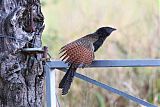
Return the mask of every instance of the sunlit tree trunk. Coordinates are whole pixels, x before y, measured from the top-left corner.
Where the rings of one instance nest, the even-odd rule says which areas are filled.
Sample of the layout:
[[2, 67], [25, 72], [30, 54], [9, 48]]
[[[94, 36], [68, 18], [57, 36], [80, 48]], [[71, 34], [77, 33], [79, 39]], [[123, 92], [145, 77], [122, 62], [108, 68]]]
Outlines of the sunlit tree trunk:
[[25, 53], [21, 51], [24, 48], [30, 48], [41, 47], [41, 35], [44, 28], [43, 21], [43, 16], [41, 12], [40, 1], [38, 0], [0, 0], [0, 107], [42, 107], [44, 99], [43, 98], [43, 81], [44, 77], [43, 68], [42, 62], [40, 60], [42, 55], [41, 54], [33, 53]]

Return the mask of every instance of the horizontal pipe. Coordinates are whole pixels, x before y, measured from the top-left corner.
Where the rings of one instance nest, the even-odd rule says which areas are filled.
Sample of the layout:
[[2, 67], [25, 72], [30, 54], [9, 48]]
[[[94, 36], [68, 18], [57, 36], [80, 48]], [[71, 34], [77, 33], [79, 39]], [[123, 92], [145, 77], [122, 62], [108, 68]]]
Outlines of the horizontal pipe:
[[[128, 59], [124, 60], [94, 60], [91, 65], [87, 66], [90, 67], [156, 67], [160, 66], [160, 59]], [[65, 64], [64, 61], [48, 61], [47, 63], [51, 69], [58, 68], [67, 68], [68, 66], [68, 64]]]

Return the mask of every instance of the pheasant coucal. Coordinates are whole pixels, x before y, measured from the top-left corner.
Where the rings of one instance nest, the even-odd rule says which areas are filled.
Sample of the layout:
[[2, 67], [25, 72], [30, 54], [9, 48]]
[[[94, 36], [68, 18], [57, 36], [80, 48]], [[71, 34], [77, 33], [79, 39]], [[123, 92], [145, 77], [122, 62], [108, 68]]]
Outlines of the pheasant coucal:
[[103, 43], [106, 38], [112, 33], [112, 31], [116, 30], [115, 28], [107, 27], [101, 27], [95, 32], [91, 34], [89, 34], [83, 37], [68, 44], [64, 46], [60, 49], [60, 53], [63, 53], [61, 57], [62, 59], [63, 57], [62, 62], [64, 59], [66, 64], [67, 62], [69, 65], [70, 66], [65, 75], [61, 81], [58, 87], [62, 89], [62, 95], [64, 95], [68, 93], [68, 91], [70, 88], [74, 75], [76, 71], [80, 64], [81, 65], [84, 67], [90, 65], [94, 59], [94, 52], [96, 52]]

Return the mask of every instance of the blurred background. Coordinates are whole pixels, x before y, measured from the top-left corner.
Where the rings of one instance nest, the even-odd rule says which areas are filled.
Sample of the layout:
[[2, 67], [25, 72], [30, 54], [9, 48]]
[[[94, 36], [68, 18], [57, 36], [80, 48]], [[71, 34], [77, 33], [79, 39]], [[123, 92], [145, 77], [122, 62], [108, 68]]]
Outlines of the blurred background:
[[[59, 60], [59, 49], [64, 45], [87, 34], [94, 32], [98, 28], [102, 26], [110, 26], [118, 29], [107, 39], [102, 47], [96, 53], [96, 59], [137, 59], [144, 58], [148, 59], [153, 58], [160, 58], [160, 0], [113, 0], [47, 0], [41, 0], [42, 6], [42, 11], [44, 15], [45, 19], [45, 29], [43, 33], [43, 45], [47, 45], [49, 48], [49, 52], [54, 60]], [[79, 69], [78, 72], [86, 75], [90, 77], [99, 81], [117, 88], [148, 101], [155, 104], [160, 106], [160, 68], [153, 67], [141, 68], [133, 67], [135, 68], [100, 68], [96, 69], [92, 68], [86, 69]], [[98, 87], [75, 78], [72, 84], [69, 94], [65, 96], [61, 96], [61, 90], [57, 88], [57, 94], [60, 100], [61, 107], [141, 107], [141, 106], [127, 100], [122, 97], [109, 92], [102, 89]], [[56, 72], [57, 83], [57, 87], [64, 73], [60, 72]]]

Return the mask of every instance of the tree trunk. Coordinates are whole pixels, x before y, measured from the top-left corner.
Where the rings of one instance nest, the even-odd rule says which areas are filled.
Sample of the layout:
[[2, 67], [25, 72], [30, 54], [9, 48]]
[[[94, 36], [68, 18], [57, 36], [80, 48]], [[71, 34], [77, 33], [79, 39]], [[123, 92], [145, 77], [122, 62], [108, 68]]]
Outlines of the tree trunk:
[[25, 53], [21, 51], [24, 48], [36, 48], [41, 47], [41, 35], [44, 28], [43, 22], [44, 18], [41, 12], [40, 0], [0, 0], [0, 107], [42, 107], [44, 99], [43, 98], [43, 82], [44, 84], [43, 78], [44, 80], [43, 66], [42, 62], [40, 60], [42, 56], [40, 53]]

